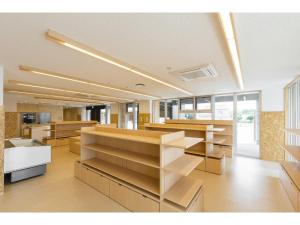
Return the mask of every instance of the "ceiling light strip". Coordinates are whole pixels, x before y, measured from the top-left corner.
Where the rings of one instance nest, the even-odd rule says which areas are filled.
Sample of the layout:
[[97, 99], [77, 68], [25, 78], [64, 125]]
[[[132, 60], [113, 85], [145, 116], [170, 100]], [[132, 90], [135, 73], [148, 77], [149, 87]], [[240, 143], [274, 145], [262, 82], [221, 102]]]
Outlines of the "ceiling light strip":
[[111, 57], [106, 54], [92, 48], [74, 40], [69, 38], [54, 31], [50, 30], [49, 29], [46, 33], [46, 37], [51, 40], [59, 44], [80, 52], [100, 60], [118, 67], [127, 71], [129, 71], [135, 74], [151, 80], [184, 93], [188, 95], [194, 95], [194, 94], [188, 91], [171, 84], [163, 81], [154, 77], [148, 73], [142, 71], [117, 59]]
[[226, 39], [227, 43], [231, 56], [235, 70], [238, 83], [241, 90], [245, 89], [244, 88], [243, 78], [242, 75], [241, 68], [236, 40], [234, 32], [233, 25], [230, 13], [219, 13], [219, 16], [220, 20]]
[[53, 95], [38, 93], [22, 91], [14, 90], [6, 90], [6, 92], [18, 94], [22, 94], [34, 96], [50, 97], [71, 100], [76, 100], [85, 102], [89, 102], [106, 104], [111, 104], [112, 102], [100, 100], [91, 99], [79, 98], [69, 97], [57, 95]]
[[151, 95], [145, 94], [139, 92], [135, 92], [124, 89], [117, 88], [105, 85], [100, 83], [94, 82], [87, 80], [76, 78], [75, 78], [71, 76], [57, 73], [28, 66], [22, 65], [20, 65], [19, 68], [20, 70], [33, 73], [54, 78], [61, 79], [74, 82], [102, 88], [109, 89], [115, 91], [119, 91], [131, 94], [143, 96], [148, 98], [152, 98], [156, 99], [159, 98], [159, 97]]
[[72, 102], [80, 104], [88, 105], [92, 105], [96, 104], [92, 102], [87, 102], [76, 100], [61, 99], [57, 98], [45, 97], [35, 97], [33, 98], [44, 100], [52, 100], [57, 101], [68, 102]]
[[116, 99], [127, 101], [133, 101], [133, 99], [122, 98], [110, 96], [97, 94], [91, 93], [89, 93], [77, 91], [65, 89], [61, 89], [52, 87], [37, 85], [16, 81], [9, 80], [8, 82], [11, 83], [13, 83], [19, 86], [29, 87], [33, 88], [49, 90], [56, 91], [64, 92], [68, 93], [77, 94], [81, 94], [91, 96], [100, 97]]

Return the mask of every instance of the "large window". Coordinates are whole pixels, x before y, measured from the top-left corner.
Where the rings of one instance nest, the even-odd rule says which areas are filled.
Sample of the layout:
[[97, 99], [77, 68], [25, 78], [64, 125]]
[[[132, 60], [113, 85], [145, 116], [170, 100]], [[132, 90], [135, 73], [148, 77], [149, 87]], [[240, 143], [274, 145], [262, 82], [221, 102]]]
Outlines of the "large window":
[[[300, 80], [297, 80], [288, 87], [287, 91], [288, 99], [287, 98], [288, 110], [287, 114], [288, 120], [288, 125], [287, 123], [288, 128], [300, 129]], [[290, 145], [300, 145], [300, 141], [299, 138], [295, 135], [291, 134], [287, 134], [287, 143]]]
[[167, 113], [166, 118], [169, 119], [178, 119], [178, 100], [168, 100], [166, 101]]
[[180, 102], [180, 110], [183, 111], [190, 111], [194, 110], [194, 98], [188, 98], [184, 99], [181, 99]]
[[216, 96], [215, 99], [215, 105], [214, 109], [215, 117], [216, 120], [233, 120], [233, 95], [228, 95], [226, 96]]
[[196, 107], [197, 111], [207, 111], [211, 112], [211, 96], [200, 96], [202, 97], [197, 97], [196, 100]]
[[126, 106], [125, 124], [125, 127], [128, 129], [135, 129], [135, 131], [138, 127], [138, 109], [139, 107], [137, 103], [127, 103]]
[[159, 123], [164, 123], [165, 121], [165, 116], [166, 118], [165, 111], [166, 113], [165, 106], [165, 101], [160, 101], [159, 104]]

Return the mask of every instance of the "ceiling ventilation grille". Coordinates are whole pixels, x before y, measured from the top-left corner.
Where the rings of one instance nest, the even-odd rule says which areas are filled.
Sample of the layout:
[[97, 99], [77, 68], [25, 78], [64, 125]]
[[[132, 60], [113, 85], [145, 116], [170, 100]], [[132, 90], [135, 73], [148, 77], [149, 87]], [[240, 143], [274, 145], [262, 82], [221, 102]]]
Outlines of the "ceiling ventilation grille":
[[175, 71], [170, 73], [176, 76], [180, 79], [184, 81], [191, 81], [202, 78], [213, 78], [218, 76], [218, 75], [214, 67], [210, 64], [207, 64], [209, 65], [195, 67], [181, 70]]

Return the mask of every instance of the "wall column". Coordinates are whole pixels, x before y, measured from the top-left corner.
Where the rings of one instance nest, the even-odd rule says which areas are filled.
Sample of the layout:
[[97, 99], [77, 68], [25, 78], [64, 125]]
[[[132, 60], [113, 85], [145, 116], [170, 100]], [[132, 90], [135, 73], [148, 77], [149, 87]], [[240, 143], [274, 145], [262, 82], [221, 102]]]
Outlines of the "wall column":
[[0, 195], [3, 194], [4, 190], [4, 116], [3, 99], [3, 68], [4, 67], [0, 66]]

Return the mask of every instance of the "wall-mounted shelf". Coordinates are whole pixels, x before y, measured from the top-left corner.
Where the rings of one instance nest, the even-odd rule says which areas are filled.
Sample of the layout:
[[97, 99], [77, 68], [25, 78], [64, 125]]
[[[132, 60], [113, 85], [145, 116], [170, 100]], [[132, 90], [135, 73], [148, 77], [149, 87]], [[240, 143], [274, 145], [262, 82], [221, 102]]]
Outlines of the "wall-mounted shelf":
[[196, 156], [188, 155], [187, 154], [178, 158], [170, 163], [164, 167], [165, 171], [170, 171], [185, 176], [191, 173], [203, 160], [204, 159]]
[[99, 144], [91, 144], [82, 146], [84, 149], [87, 149], [95, 151], [114, 156], [128, 160], [156, 168], [159, 168], [159, 158], [144, 154], [142, 154], [130, 151], [124, 151], [124, 150], [113, 147], [103, 145]]

